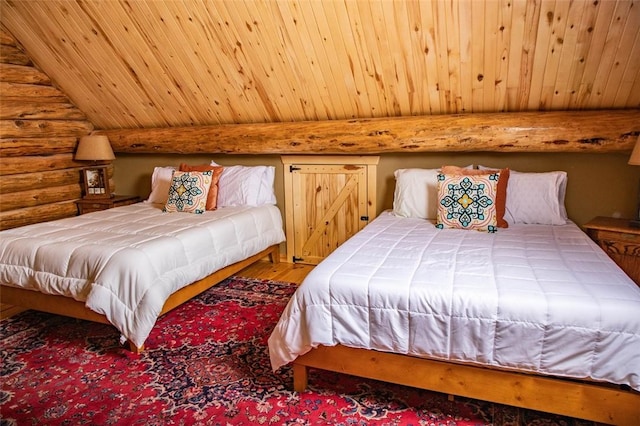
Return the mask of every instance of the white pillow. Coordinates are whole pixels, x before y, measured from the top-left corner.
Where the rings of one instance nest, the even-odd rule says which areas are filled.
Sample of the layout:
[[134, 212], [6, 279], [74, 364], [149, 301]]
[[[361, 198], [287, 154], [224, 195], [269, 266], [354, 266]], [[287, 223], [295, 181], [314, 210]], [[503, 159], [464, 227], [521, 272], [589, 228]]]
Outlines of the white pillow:
[[[505, 220], [511, 224], [533, 224], [562, 225], [566, 224], [568, 219], [565, 204], [565, 200], [567, 180], [567, 172], [559, 171], [531, 173], [518, 172], [511, 169], [507, 189]], [[479, 166], [482, 170], [488, 167]]]
[[168, 199], [170, 185], [171, 187], [173, 172], [177, 169], [172, 166], [166, 166], [164, 167], [155, 167], [151, 180], [151, 192], [146, 202], [166, 204]]
[[[218, 194], [217, 207], [245, 205], [257, 206], [267, 204], [276, 204], [276, 198], [274, 190], [275, 167], [271, 166], [222, 166], [223, 170], [218, 185]], [[220, 165], [211, 160], [211, 165], [220, 166]]]
[[399, 169], [394, 172], [396, 183], [394, 194], [393, 209], [393, 213], [398, 216], [412, 218], [433, 219], [437, 218], [438, 199], [437, 180], [439, 169], [419, 169]]

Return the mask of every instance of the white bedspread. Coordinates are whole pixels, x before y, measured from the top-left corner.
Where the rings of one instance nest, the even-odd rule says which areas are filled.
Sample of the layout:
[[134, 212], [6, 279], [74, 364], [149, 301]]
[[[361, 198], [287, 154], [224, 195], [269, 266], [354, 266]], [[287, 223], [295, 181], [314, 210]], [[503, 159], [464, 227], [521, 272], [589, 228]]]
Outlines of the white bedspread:
[[173, 292], [226, 266], [246, 258], [285, 240], [280, 210], [272, 205], [257, 207], [228, 207], [200, 215], [187, 213], [163, 213], [161, 204], [139, 203], [61, 220], [27, 226], [0, 232], [0, 284], [31, 289], [45, 293], [70, 297], [85, 302], [88, 308], [105, 316], [124, 336], [138, 346], [142, 345], [148, 336], [166, 300]]
[[429, 221], [396, 217], [390, 211], [384, 213], [340, 247], [312, 271], [291, 299], [269, 339], [269, 348], [272, 366], [275, 370], [318, 345], [340, 345], [515, 369], [550, 375], [597, 380], [629, 385], [640, 391], [640, 290], [607, 255], [573, 223], [563, 226], [515, 225], [492, 234], [465, 230], [438, 230]]

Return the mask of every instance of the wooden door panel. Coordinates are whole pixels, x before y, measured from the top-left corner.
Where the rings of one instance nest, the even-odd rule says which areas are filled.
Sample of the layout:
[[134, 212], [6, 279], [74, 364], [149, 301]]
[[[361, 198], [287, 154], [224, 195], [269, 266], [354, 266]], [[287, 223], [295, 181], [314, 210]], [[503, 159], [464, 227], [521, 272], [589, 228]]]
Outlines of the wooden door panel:
[[361, 205], [366, 205], [366, 199], [362, 202], [361, 188], [366, 182], [365, 168], [360, 166], [328, 165], [300, 166], [300, 170], [293, 171], [293, 180], [294, 200], [308, 200], [294, 212], [295, 234], [295, 251], [294, 256], [302, 263], [316, 264], [362, 227], [360, 217], [366, 216], [366, 212], [361, 210]]
[[285, 193], [285, 220], [287, 240], [287, 254], [291, 261], [302, 263], [317, 264], [341, 244], [361, 229], [375, 216], [376, 210], [375, 200], [376, 168], [379, 158], [375, 156], [307, 156], [285, 155], [282, 159], [285, 169], [284, 181]]

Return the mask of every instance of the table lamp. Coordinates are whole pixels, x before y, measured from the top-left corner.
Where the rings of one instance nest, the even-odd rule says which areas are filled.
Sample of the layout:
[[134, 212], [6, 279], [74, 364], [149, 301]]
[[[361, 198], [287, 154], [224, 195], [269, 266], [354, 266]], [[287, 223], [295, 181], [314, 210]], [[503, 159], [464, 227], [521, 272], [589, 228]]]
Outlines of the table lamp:
[[[628, 161], [628, 165], [640, 165], [640, 135], [639, 135], [631, 155]], [[630, 223], [631, 226], [640, 228], [640, 187], [638, 193], [638, 202], [636, 214], [634, 219]]]
[[114, 160], [115, 156], [106, 135], [88, 135], [81, 137], [75, 155], [75, 160], [82, 161], [91, 161], [94, 165], [82, 168], [82, 180], [84, 188], [84, 198], [110, 198], [112, 195], [109, 189], [109, 183], [107, 170], [107, 166], [102, 164], [104, 162]]

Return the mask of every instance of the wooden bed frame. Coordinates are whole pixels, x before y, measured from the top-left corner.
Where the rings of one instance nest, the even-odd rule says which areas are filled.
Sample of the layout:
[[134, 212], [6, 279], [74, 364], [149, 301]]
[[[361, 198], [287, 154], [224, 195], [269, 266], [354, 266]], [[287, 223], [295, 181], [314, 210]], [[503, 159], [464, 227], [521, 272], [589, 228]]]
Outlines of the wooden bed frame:
[[[26, 308], [100, 323], [111, 324], [104, 315], [95, 312], [85, 307], [85, 303], [63, 296], [43, 294], [32, 290], [6, 286], [0, 286], [0, 302]], [[208, 276], [176, 291], [167, 299], [159, 316], [168, 312], [250, 265], [267, 256], [272, 263], [279, 263], [280, 259], [278, 243], [250, 257], [220, 269]], [[144, 350], [144, 346], [138, 347], [129, 341], [130, 348], [133, 352], [140, 353]]]
[[306, 389], [308, 381], [308, 368], [317, 368], [455, 395], [605, 423], [625, 426], [640, 425], [640, 393], [635, 391], [612, 385], [538, 375], [428, 359], [363, 349], [355, 349], [339, 345], [334, 347], [320, 346], [293, 361], [294, 390], [301, 392]]

